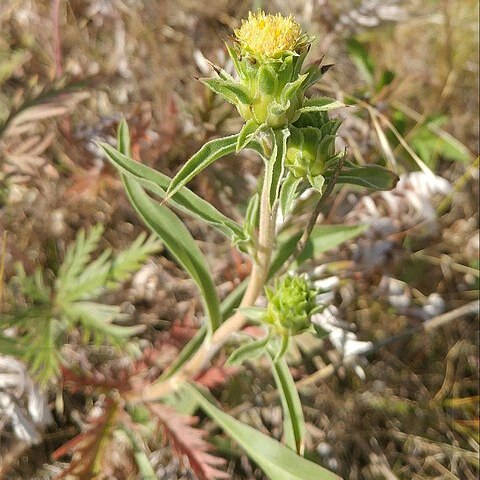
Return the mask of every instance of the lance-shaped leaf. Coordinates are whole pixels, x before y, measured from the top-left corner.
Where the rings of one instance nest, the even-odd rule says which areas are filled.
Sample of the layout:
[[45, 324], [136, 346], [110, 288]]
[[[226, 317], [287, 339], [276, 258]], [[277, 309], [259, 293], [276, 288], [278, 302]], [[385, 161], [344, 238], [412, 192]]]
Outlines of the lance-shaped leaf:
[[252, 360], [260, 356], [266, 352], [266, 346], [268, 343], [269, 339], [268, 335], [264, 338], [253, 341], [249, 341], [248, 343], [242, 345], [234, 350], [227, 360], [226, 365], [232, 366], [235, 365], [239, 365], [247, 360]]
[[172, 197], [184, 186], [203, 170], [218, 159], [224, 156], [235, 152], [237, 142], [239, 134], [229, 136], [212, 140], [208, 142], [195, 154], [187, 161], [172, 180], [167, 191], [168, 198]]
[[128, 197], [132, 205], [145, 224], [157, 234], [178, 262], [190, 275], [197, 285], [201, 293], [209, 321], [209, 328], [210, 332], [214, 331], [219, 325], [221, 321], [219, 302], [214, 283], [211, 276], [205, 259], [188, 230], [176, 215], [166, 207], [155, 203], [135, 180], [123, 176], [124, 186]]
[[270, 206], [272, 209], [279, 197], [280, 188], [284, 173], [285, 158], [287, 149], [287, 140], [290, 134], [289, 128], [284, 128], [283, 130], [271, 131], [271, 137], [274, 143], [271, 157], [268, 161], [265, 172], [266, 178], [270, 185], [269, 187], [270, 197]]
[[[338, 246], [344, 242], [361, 234], [369, 227], [365, 224], [359, 225], [322, 225], [314, 228], [310, 237], [306, 244], [304, 251], [297, 259], [298, 264], [315, 254], [316, 255], [332, 249]], [[302, 236], [303, 230], [293, 234], [284, 240], [280, 239], [280, 246], [277, 250], [273, 258], [270, 269], [269, 276], [271, 276], [280, 269], [294, 251], [298, 243]]]
[[244, 69], [244, 65], [239, 59], [239, 55], [236, 50], [236, 49], [231, 46], [228, 42], [225, 42], [225, 45], [231, 59], [233, 63], [235, 70], [243, 81], [246, 77], [246, 73]]
[[239, 83], [220, 78], [207, 78], [199, 80], [215, 93], [221, 96], [230, 103], [237, 105], [240, 103], [245, 104], [252, 103], [249, 95], [245, 88], [241, 85]]
[[[203, 342], [207, 334], [207, 328], [204, 324], [182, 350], [181, 352], [168, 368], [162, 375], [162, 379], [166, 379], [169, 378], [177, 372], [185, 363], [189, 361], [201, 345]], [[231, 316], [240, 303], [248, 284], [249, 278], [247, 277], [222, 301], [220, 307], [222, 318], [224, 320]]]
[[272, 66], [268, 64], [264, 64], [259, 67], [258, 73], [258, 83], [259, 89], [262, 94], [268, 95], [272, 95], [277, 89], [278, 76]]
[[338, 476], [326, 469], [296, 454], [293, 450], [270, 437], [224, 413], [215, 406], [198, 390], [190, 385], [186, 385], [186, 389], [198, 402], [203, 411], [213, 420], [235, 441], [239, 444], [246, 453], [264, 472], [272, 480], [340, 480]]
[[[397, 175], [391, 171], [383, 167], [376, 165], [369, 165], [360, 167], [343, 169], [337, 179], [337, 183], [348, 184], [352, 184], [376, 190], [390, 190], [395, 187], [399, 179]], [[324, 175], [328, 178], [328, 174]]]
[[243, 126], [239, 134], [238, 133], [238, 138], [236, 146], [236, 153], [245, 148], [246, 148], [249, 143], [261, 130], [265, 128], [265, 124], [258, 125], [254, 119], [249, 119]]
[[296, 178], [293, 174], [289, 172], [286, 177], [285, 181], [283, 183], [280, 194], [280, 202], [281, 212], [284, 219], [287, 216], [295, 199], [298, 186], [302, 180], [301, 178]]
[[318, 175], [314, 177], [309, 176], [308, 178], [310, 183], [315, 190], [321, 195], [322, 195], [323, 191], [323, 187], [325, 182], [325, 178], [321, 175]]
[[320, 67], [323, 57], [321, 59], [307, 66], [305, 73], [308, 75], [307, 79], [305, 83], [305, 90], [312, 86], [317, 82], [327, 73], [329, 69], [333, 67], [333, 64], [325, 65]]
[[296, 80], [287, 84], [284, 88], [281, 94], [282, 100], [287, 101], [291, 100], [297, 93], [301, 89], [307, 78], [308, 74], [304, 74], [299, 76]]
[[343, 103], [337, 100], [326, 97], [322, 97], [320, 98], [313, 98], [305, 100], [302, 107], [299, 110], [300, 113], [319, 111], [327, 111], [346, 106]]
[[286, 360], [282, 358], [276, 361], [271, 357], [271, 365], [278, 392], [281, 399], [283, 414], [284, 438], [286, 445], [299, 454], [303, 456], [305, 445], [305, 422], [301, 402], [293, 379]]
[[[182, 212], [193, 216], [206, 222], [231, 238], [234, 234], [241, 237], [243, 234], [243, 228], [231, 219], [227, 217], [210, 204], [194, 193], [186, 187], [181, 187], [178, 192], [170, 198], [170, 205]], [[163, 200], [166, 198], [166, 191], [171, 182], [171, 178], [155, 170], [148, 166], [134, 160], [109, 145], [105, 143], [99, 143], [109, 159], [116, 168], [122, 173], [135, 180], [143, 187]]]

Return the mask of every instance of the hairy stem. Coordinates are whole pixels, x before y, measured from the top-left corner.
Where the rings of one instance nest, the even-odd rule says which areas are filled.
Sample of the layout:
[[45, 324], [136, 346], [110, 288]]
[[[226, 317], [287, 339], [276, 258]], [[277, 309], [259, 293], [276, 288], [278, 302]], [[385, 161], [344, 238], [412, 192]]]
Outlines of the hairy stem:
[[[207, 364], [232, 335], [242, 329], [246, 321], [244, 314], [237, 310], [234, 314], [223, 323], [213, 334], [211, 338], [207, 338], [192, 358], [174, 375], [167, 380], [153, 384], [145, 389], [139, 396], [136, 392], [129, 399], [133, 401], [154, 401], [175, 390], [185, 382], [193, 378], [204, 369]], [[270, 191], [270, 169], [266, 168], [261, 197], [258, 241], [256, 255], [249, 283], [240, 304], [240, 309], [254, 305], [258, 297], [263, 290], [269, 270], [273, 246], [275, 222], [269, 199]]]

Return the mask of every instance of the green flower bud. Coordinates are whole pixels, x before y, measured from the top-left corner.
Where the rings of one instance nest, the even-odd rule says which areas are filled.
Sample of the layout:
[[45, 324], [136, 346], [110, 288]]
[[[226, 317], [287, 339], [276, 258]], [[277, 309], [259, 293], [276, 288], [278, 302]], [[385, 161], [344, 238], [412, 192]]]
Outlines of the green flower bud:
[[287, 167], [296, 178], [311, 178], [316, 177], [324, 172], [327, 162], [337, 157], [335, 150], [335, 141], [336, 133], [340, 125], [340, 121], [336, 120], [328, 120], [327, 116], [327, 121], [320, 126], [304, 126], [300, 127], [292, 126], [290, 129], [291, 134], [288, 140], [287, 150], [285, 163]]
[[315, 304], [316, 290], [311, 289], [306, 279], [300, 276], [286, 276], [281, 279], [277, 279], [273, 289], [266, 288], [266, 292], [268, 300], [267, 312], [265, 318], [266, 322], [272, 325], [277, 332], [282, 336], [295, 335], [309, 328], [311, 315], [319, 309]]

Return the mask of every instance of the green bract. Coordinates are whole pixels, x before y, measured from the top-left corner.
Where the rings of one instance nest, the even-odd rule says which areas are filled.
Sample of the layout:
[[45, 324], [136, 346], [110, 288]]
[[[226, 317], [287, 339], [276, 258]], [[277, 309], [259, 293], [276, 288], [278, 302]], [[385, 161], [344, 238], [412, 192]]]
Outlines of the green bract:
[[317, 291], [311, 288], [307, 280], [302, 276], [287, 276], [276, 280], [273, 289], [266, 287], [266, 293], [268, 300], [268, 304], [265, 321], [274, 327], [277, 332], [283, 336], [288, 336], [297, 334], [309, 328], [310, 324], [310, 317], [320, 309], [315, 302]]

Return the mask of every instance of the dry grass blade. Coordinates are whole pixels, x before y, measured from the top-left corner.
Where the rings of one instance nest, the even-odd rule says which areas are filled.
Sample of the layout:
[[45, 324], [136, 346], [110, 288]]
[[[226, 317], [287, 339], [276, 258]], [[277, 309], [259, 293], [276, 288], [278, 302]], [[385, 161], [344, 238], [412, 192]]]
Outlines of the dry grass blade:
[[396, 172], [398, 171], [397, 162], [395, 156], [393, 152], [386, 136], [382, 128], [381, 127], [377, 117], [373, 109], [368, 109], [371, 118], [380, 143], [380, 145], [390, 165]]

